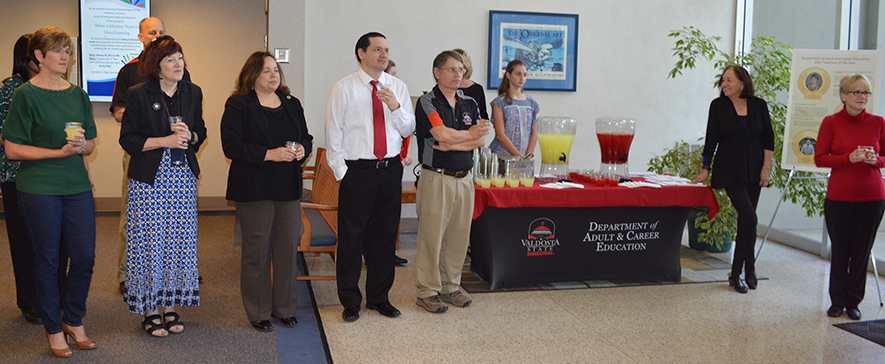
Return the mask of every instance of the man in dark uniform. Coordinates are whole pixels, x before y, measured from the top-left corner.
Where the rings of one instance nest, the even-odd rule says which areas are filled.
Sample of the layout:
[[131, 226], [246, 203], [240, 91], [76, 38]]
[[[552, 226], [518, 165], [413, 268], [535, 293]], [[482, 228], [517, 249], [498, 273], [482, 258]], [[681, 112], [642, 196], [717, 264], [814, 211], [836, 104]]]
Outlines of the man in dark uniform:
[[442, 313], [448, 310], [446, 303], [459, 307], [468, 307], [472, 301], [460, 288], [461, 272], [469, 240], [474, 200], [474, 183], [470, 172], [473, 165], [472, 150], [485, 145], [485, 137], [490, 125], [480, 123], [480, 114], [476, 101], [458, 90], [463, 76], [466, 70], [459, 55], [452, 51], [443, 51], [433, 61], [433, 74], [438, 83], [431, 92], [420, 97], [416, 109], [416, 121], [419, 161], [423, 169], [417, 190], [417, 211], [420, 218], [417, 247], [416, 274], [418, 289], [417, 305], [429, 312]]

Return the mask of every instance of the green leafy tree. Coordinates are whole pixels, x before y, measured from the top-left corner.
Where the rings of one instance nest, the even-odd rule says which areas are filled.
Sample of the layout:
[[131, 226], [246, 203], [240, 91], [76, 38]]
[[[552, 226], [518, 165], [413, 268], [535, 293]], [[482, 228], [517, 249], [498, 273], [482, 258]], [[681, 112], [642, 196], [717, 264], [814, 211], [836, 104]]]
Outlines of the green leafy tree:
[[[756, 95], [767, 102], [775, 135], [775, 147], [772, 164], [770, 185], [782, 189], [786, 186], [790, 171], [780, 168], [783, 152], [783, 139], [786, 121], [787, 106], [778, 100], [777, 94], [788, 92], [790, 83], [791, 47], [773, 37], [760, 36], [753, 39], [749, 53], [734, 54], [721, 50], [716, 44], [722, 40], [720, 36], [709, 36], [692, 26], [670, 32], [668, 36], [675, 39], [673, 54], [677, 59], [667, 78], [675, 78], [688, 69], [694, 69], [699, 61], [712, 61], [717, 72], [713, 80], [713, 87], [718, 89], [722, 70], [732, 65], [739, 65], [747, 69], [753, 80]], [[736, 213], [724, 190], [717, 190], [716, 195], [721, 208], [720, 212], [712, 221], [703, 216], [695, 220], [695, 226], [708, 230], [699, 234], [699, 240], [721, 247], [726, 236], [736, 237]], [[688, 143], [683, 141], [674, 148], [666, 150], [664, 155], [654, 157], [649, 163], [649, 170], [658, 173], [668, 170], [680, 173], [685, 176], [697, 176], [702, 159], [702, 148], [692, 149]], [[793, 179], [783, 200], [801, 205], [809, 217], [822, 215], [826, 184], [823, 179]], [[819, 173], [796, 171], [794, 177], [821, 176]]]

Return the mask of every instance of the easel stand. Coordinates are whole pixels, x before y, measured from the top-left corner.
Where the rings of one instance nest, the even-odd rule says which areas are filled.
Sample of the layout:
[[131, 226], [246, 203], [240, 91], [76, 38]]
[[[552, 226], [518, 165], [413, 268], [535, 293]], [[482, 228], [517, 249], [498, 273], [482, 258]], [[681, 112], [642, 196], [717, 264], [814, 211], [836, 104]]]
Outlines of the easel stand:
[[[759, 248], [756, 253], [756, 259], [757, 261], [765, 242], [766, 242], [781, 204], [791, 184], [792, 180], [813, 179], [828, 179], [830, 175], [815, 177], [794, 177], [796, 171], [795, 166], [790, 172], [788, 179], [783, 190], [782, 194], [778, 200], [776, 207]], [[885, 306], [883, 303], [881, 291], [879, 284], [879, 279], [875, 257], [872, 251], [870, 253], [873, 267], [880, 307]], [[826, 252], [826, 241], [827, 237], [826, 226], [824, 223], [823, 231], [824, 231], [821, 242], [822, 246], [822, 253]]]

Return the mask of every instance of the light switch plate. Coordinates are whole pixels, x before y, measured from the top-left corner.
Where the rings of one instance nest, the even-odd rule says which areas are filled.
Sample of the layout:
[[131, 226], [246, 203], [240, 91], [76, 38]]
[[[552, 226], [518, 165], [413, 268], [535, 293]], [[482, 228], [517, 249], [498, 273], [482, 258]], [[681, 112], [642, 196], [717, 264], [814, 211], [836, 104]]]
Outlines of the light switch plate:
[[278, 63], [289, 63], [289, 49], [287, 48], [275, 48], [274, 51], [275, 58]]

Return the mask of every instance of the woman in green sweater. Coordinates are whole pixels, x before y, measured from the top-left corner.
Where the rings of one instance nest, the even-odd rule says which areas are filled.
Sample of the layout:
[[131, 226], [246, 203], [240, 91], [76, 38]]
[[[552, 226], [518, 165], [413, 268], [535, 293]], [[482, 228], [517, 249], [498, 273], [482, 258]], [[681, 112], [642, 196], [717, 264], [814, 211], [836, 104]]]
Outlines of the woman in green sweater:
[[[79, 349], [93, 349], [97, 345], [85, 335], [82, 319], [86, 311], [86, 301], [93, 271], [95, 252], [95, 219], [92, 189], [83, 157], [93, 152], [96, 129], [88, 96], [80, 87], [71, 84], [62, 77], [67, 71], [72, 45], [70, 35], [57, 27], [45, 27], [34, 33], [29, 42], [28, 53], [41, 69], [37, 75], [17, 89], [10, 104], [2, 135], [8, 157], [21, 162], [16, 178], [22, 217], [35, 248], [35, 273], [37, 280], [37, 303], [52, 353], [56, 357], [69, 357], [72, 353], [65, 339], [65, 335], [73, 337]], [[67, 247], [70, 263], [64, 298], [66, 303], [64, 317], [60, 314], [58, 280], [59, 246], [62, 236]], [[77, 122], [81, 125], [67, 138], [65, 123]]]

